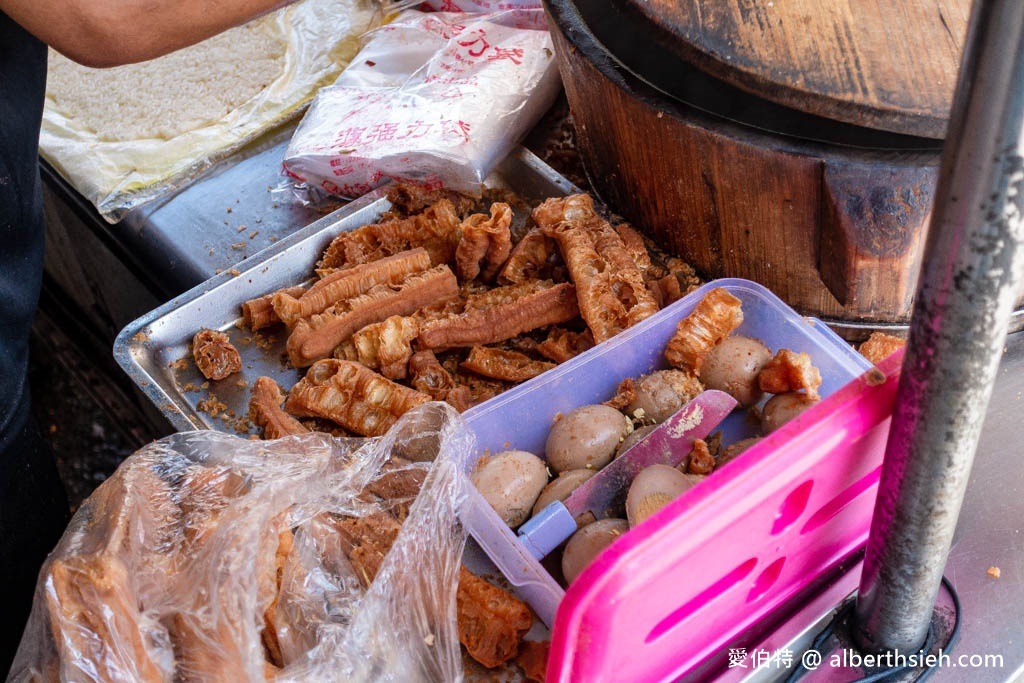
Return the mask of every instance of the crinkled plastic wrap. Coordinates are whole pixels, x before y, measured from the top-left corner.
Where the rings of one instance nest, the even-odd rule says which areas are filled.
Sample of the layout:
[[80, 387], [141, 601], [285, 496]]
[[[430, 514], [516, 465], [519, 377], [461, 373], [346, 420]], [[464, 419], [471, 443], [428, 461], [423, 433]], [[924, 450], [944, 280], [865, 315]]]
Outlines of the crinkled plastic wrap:
[[[217, 162], [275, 126], [297, 115], [323, 85], [331, 83], [358, 50], [358, 36], [380, 21], [379, 5], [369, 0], [305, 0], [260, 20], [262, 30], [286, 43], [282, 73], [257, 95], [242, 104], [222, 118], [166, 139], [157, 137], [118, 141], [104, 140], [87, 126], [75, 120], [72, 114], [62, 113], [49, 96], [42, 123], [40, 142], [41, 153], [109, 222], [115, 222], [133, 208], [164, 195], [190, 181]], [[211, 65], [211, 79], [216, 80], [218, 65]]]
[[401, 13], [394, 21], [369, 33], [363, 48], [335, 84], [320, 91], [293, 136], [284, 158], [284, 168], [303, 200], [316, 199], [318, 192], [354, 198], [392, 178], [429, 188], [446, 188], [471, 193], [478, 192], [484, 178], [550, 107], [561, 85], [542, 9], [523, 9], [479, 14], [449, 12], [427, 13], [411, 10]]
[[542, 9], [544, 4], [539, 0], [429, 0], [418, 4], [420, 9], [436, 11], [455, 12], [492, 12], [511, 9]]
[[[321, 434], [306, 434], [273, 441], [254, 441], [210, 431], [180, 433], [151, 444], [130, 457], [81, 507], [41, 573], [32, 614], [9, 680], [140, 681], [450, 681], [462, 679], [462, 666], [456, 622], [456, 593], [465, 535], [456, 518], [468, 485], [464, 476], [473, 452], [473, 438], [457, 413], [443, 403], [429, 403], [410, 412], [385, 436], [377, 439], [337, 439]], [[372, 551], [360, 556], [337, 529], [358, 520], [369, 523], [383, 515], [405, 520], [367, 590], [359, 571], [374, 565]], [[404, 463], [399, 472], [427, 471], [420, 494], [413, 500], [371, 493], [389, 456], [427, 457], [437, 450], [436, 460]]]

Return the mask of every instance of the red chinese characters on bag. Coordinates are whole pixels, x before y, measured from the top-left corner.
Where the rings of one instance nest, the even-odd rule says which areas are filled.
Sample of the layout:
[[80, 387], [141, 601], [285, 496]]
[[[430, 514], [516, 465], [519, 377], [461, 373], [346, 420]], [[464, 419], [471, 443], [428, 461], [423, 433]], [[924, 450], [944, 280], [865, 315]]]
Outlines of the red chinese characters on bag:
[[390, 24], [370, 33], [364, 48], [333, 86], [322, 88], [293, 137], [284, 159], [286, 174], [331, 193], [353, 198], [390, 179], [472, 191], [549, 107], [559, 87], [550, 36], [541, 10], [518, 10], [485, 14], [404, 12]]

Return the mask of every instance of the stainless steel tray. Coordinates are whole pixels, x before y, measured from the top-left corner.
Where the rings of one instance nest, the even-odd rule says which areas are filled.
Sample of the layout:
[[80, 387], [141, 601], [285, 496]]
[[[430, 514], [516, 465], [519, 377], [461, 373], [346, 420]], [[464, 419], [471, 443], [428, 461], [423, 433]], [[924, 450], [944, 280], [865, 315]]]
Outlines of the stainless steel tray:
[[[299, 379], [299, 372], [283, 363], [285, 333], [281, 327], [256, 335], [241, 326], [241, 303], [283, 287], [297, 284], [311, 277], [315, 264], [336, 234], [376, 221], [390, 206], [383, 187], [322, 218], [224, 272], [199, 285], [127, 325], [116, 338], [113, 352], [118, 363], [177, 430], [210, 429], [243, 434], [252, 432], [247, 420], [249, 389], [258, 376], [270, 376], [287, 389]], [[509, 189], [527, 200], [564, 195], [577, 188], [523, 147], [516, 149], [485, 182], [488, 187]], [[218, 329], [229, 334], [242, 357], [242, 371], [220, 381], [206, 381], [192, 362], [188, 347], [194, 334], [202, 328]]]

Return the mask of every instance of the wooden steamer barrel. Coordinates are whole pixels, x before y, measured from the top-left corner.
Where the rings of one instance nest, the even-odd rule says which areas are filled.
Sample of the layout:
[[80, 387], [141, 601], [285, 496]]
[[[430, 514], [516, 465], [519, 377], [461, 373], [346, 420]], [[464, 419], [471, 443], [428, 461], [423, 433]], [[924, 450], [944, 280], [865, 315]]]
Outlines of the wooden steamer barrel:
[[856, 328], [859, 323], [900, 324], [909, 318], [969, 10], [969, 0], [862, 2], [823, 0], [545, 0], [560, 66], [577, 133], [577, 145], [592, 183], [600, 196], [667, 248], [690, 261], [706, 278], [741, 277], [761, 282], [801, 312]]

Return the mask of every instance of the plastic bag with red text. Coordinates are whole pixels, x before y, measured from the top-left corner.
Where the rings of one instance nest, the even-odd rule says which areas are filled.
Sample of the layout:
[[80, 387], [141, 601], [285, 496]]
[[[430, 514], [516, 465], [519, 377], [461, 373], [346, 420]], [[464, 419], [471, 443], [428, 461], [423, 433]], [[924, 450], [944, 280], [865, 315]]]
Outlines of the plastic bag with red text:
[[292, 138], [284, 158], [283, 167], [301, 201], [314, 201], [323, 193], [355, 198], [392, 178], [431, 189], [443, 187], [472, 194], [478, 192], [485, 177], [551, 106], [561, 86], [542, 9], [505, 11], [481, 14], [407, 11], [388, 24], [367, 34], [364, 47], [332, 86], [321, 89]]
[[445, 12], [493, 12], [514, 9], [543, 9], [541, 0], [428, 0], [419, 4], [420, 9]]
[[[8, 680], [143, 681], [418, 681], [459, 680], [462, 668], [455, 614], [459, 567], [466, 538], [456, 514], [465, 494], [465, 472], [471, 458], [472, 436], [456, 412], [444, 404], [431, 403], [409, 412], [386, 436], [374, 439], [338, 439], [315, 433], [258, 442], [211, 431], [180, 433], [150, 444], [132, 456], [82, 505], [41, 572], [33, 610]], [[420, 495], [411, 496], [410, 481], [421, 484]]]

